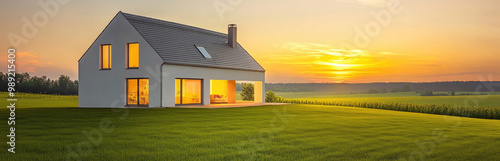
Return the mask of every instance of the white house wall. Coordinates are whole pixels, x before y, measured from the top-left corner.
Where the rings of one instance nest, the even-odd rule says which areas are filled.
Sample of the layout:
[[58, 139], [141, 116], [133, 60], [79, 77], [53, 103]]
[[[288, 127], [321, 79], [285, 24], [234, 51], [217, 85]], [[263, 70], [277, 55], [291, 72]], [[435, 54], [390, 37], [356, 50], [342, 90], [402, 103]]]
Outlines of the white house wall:
[[[175, 78], [184, 78], [203, 79], [203, 104], [207, 105], [210, 104], [210, 80], [229, 80], [252, 81], [261, 81], [264, 85], [265, 81], [265, 72], [247, 71], [226, 69], [214, 68], [210, 68], [189, 66], [175, 65], [164, 64], [162, 68], [162, 77], [163, 81], [162, 86], [163, 90], [162, 99], [162, 107], [171, 107], [175, 106]], [[264, 100], [265, 92], [265, 88], [263, 84], [262, 89], [262, 100]]]
[[[160, 107], [161, 90], [160, 87], [161, 82], [160, 75], [160, 69], [163, 61], [160, 57], [154, 50], [143, 38], [125, 18], [120, 12], [110, 23], [79, 61], [79, 107], [124, 107], [126, 98], [126, 78], [149, 78], [149, 107]], [[139, 69], [126, 69], [126, 44], [133, 42], [139, 42]], [[111, 65], [111, 70], [100, 70], [99, 58], [100, 54], [100, 44], [112, 44]]]

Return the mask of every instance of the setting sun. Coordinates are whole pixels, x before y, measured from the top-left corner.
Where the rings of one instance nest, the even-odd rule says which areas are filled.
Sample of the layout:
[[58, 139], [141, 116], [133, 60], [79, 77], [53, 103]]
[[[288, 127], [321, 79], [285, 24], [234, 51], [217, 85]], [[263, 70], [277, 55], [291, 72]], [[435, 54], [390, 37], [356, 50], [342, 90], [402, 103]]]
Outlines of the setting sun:
[[451, 160], [455, 161], [486, 160], [499, 160], [500, 148], [500, 0], [245, 0], [150, 0], [146, 1], [58, 0], [3, 0], [0, 9], [2, 23], [0, 45], [4, 54], [0, 58], [0, 92], [4, 107], [0, 111], [3, 121], [0, 127], [4, 138], [2, 160], [285, 160]]
[[[34, 63], [22, 62], [19, 66], [19, 71], [56, 78], [63, 73], [77, 79], [77, 69], [76, 62], [87, 49], [89, 45], [118, 11], [125, 9], [130, 12], [226, 33], [226, 24], [238, 24], [238, 41], [266, 70], [266, 81], [271, 83], [276, 82], [343, 82], [347, 83], [407, 81], [411, 82], [428, 81], [439, 81], [474, 80], [491, 75], [493, 80], [498, 80], [500, 64], [496, 63], [499, 53], [500, 33], [495, 31], [500, 27], [498, 21], [499, 14], [493, 6], [498, 6], [498, 2], [489, 0], [479, 3], [449, 0], [441, 1], [398, 1], [394, 2], [386, 0], [338, 0], [313, 3], [307, 1], [294, 0], [283, 2], [244, 1], [237, 5], [215, 10], [206, 6], [213, 6], [212, 2], [192, 3], [188, 1], [164, 2], [154, 6], [138, 3], [117, 6], [112, 2], [100, 2], [107, 9], [97, 9], [90, 13], [86, 11], [93, 7], [90, 3], [74, 2], [64, 5], [60, 12], [74, 11], [76, 14], [59, 14], [51, 18], [46, 27], [39, 27], [34, 24], [27, 24], [20, 18], [27, 17], [30, 21], [35, 11], [14, 9], [13, 8], [31, 8], [20, 4], [4, 5], [2, 11], [11, 16], [1, 18], [5, 22], [0, 33], [7, 36], [1, 43], [5, 49], [14, 46], [22, 53], [37, 55], [36, 59], [26, 57]], [[23, 29], [31, 29], [35, 27], [30, 35], [25, 35]], [[388, 15], [391, 6], [399, 11]], [[136, 66], [137, 60], [131, 59], [130, 65]], [[37, 4], [23, 4], [37, 8]], [[4, 60], [0, 65], [6, 65]]]

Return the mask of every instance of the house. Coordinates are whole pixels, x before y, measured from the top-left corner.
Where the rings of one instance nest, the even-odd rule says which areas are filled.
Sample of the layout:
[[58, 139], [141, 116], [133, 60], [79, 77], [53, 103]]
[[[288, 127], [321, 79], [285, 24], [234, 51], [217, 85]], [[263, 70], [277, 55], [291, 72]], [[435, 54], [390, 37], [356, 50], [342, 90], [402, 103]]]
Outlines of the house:
[[197, 104], [202, 105], [208, 105], [216, 103], [236, 103], [236, 81], [254, 82], [254, 94], [255, 102], [264, 103], [264, 93], [265, 71], [258, 63], [237, 41], [237, 26], [233, 24], [228, 25], [228, 34], [221, 33], [187, 25], [125, 13], [120, 11], [116, 15], [87, 50], [78, 62], [79, 86], [79, 107], [168, 107]]

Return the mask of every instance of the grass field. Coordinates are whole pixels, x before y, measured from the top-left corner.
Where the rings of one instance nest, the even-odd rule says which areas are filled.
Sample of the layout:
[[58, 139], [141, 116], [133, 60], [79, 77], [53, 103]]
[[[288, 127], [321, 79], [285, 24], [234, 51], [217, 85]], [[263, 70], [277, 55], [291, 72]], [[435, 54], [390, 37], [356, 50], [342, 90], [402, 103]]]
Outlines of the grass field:
[[[66, 96], [56, 97], [40, 95], [26, 95], [17, 103], [27, 106], [16, 109], [16, 154], [7, 154], [8, 145], [4, 143], [0, 160], [64, 160], [68, 155], [86, 160], [402, 160], [496, 160], [500, 155], [500, 120], [479, 119], [395, 111], [348, 107], [309, 105], [292, 105], [218, 109], [186, 109], [178, 108], [156, 109], [76, 109], [77, 101], [74, 96]], [[0, 111], [0, 116], [8, 117], [8, 111], [4, 107]], [[4, 122], [0, 127], [7, 135], [9, 127]], [[101, 129], [104, 123], [110, 123], [111, 129], [105, 128]], [[95, 132], [89, 137], [86, 133]]]
[[[16, 93], [16, 97], [18, 100], [15, 104], [20, 108], [34, 108], [47, 107], [51, 108], [58, 107], [78, 107], [78, 96], [53, 95], [37, 94], [21, 93]], [[8, 93], [6, 92], [0, 92], [0, 100], [3, 101], [7, 99], [8, 99]]]
[[[289, 105], [285, 106], [270, 106], [222, 109], [128, 109], [128, 116], [122, 118], [124, 111], [115, 112], [110, 109], [43, 108], [17, 109], [17, 151], [15, 155], [7, 154], [6, 149], [1, 152], [2, 160], [63, 160], [69, 154], [65, 147], [69, 146], [76, 153], [85, 160], [243, 160], [247, 159], [264, 160], [294, 160], [298, 159], [311, 160], [389, 160], [414, 158], [419, 160], [423, 158], [427, 160], [496, 160], [500, 155], [500, 121], [494, 120], [476, 119], [392, 111], [357, 108], [307, 105]], [[108, 133], [102, 132], [102, 139], [88, 139], [82, 131], [92, 131], [100, 128], [100, 122], [109, 119], [114, 129]], [[88, 151], [84, 146], [96, 140], [98, 144]], [[7, 110], [0, 110], [0, 116], [8, 116]], [[6, 124], [1, 124], [0, 129], [7, 129]], [[78, 151], [79, 144], [84, 150]], [[2, 147], [8, 149], [6, 143]], [[92, 137], [101, 138], [96, 135]]]

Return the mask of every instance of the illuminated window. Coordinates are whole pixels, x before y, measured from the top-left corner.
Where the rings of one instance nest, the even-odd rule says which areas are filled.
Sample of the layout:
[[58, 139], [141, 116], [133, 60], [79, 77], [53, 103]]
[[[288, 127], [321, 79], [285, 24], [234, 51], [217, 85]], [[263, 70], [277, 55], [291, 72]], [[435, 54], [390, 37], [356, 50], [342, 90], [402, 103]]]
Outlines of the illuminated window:
[[139, 105], [148, 105], [149, 103], [149, 80], [147, 79], [139, 79]]
[[176, 79], [176, 99], [175, 103], [178, 104], [201, 104], [202, 102], [202, 80], [198, 79]]
[[111, 45], [101, 45], [101, 47], [100, 52], [101, 52], [100, 56], [101, 64], [100, 68], [103, 69], [111, 69]]
[[181, 79], [176, 79], [176, 85], [175, 92], [176, 90], [175, 97], [175, 104], [181, 104]]
[[226, 80], [210, 80], [210, 100], [211, 104], [220, 103], [227, 103], [228, 101], [228, 81]]
[[127, 79], [127, 105], [148, 105], [149, 103], [149, 79]]
[[183, 87], [182, 96], [182, 103], [185, 104], [200, 104], [201, 102], [201, 80], [195, 80], [187, 79], [183, 79], [182, 82], [182, 89]]
[[128, 43], [127, 46], [127, 57], [128, 63], [127, 61], [128, 68], [138, 68], [139, 66], [139, 44], [137, 43]]
[[137, 79], [127, 79], [127, 104], [130, 105], [136, 105], [137, 103]]

